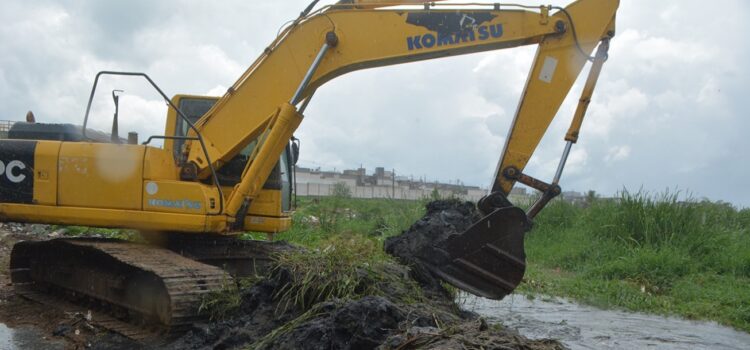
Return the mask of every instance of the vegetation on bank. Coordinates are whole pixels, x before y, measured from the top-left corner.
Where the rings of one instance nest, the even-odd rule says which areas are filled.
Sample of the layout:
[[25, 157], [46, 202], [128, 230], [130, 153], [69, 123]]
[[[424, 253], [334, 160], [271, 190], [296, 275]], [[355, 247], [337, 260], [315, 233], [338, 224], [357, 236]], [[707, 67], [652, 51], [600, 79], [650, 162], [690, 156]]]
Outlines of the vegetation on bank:
[[527, 236], [526, 245], [529, 268], [525, 282], [521, 287], [521, 292], [571, 297], [576, 300], [604, 307], [621, 307], [629, 310], [678, 315], [689, 318], [713, 320], [746, 331], [750, 331], [750, 227], [750, 209], [739, 210], [726, 203], [680, 199], [677, 193], [651, 195], [640, 193], [632, 194], [624, 192], [615, 200], [595, 200], [583, 208], [560, 201], [553, 203], [537, 218], [534, 230]]
[[[592, 195], [584, 204], [575, 205], [562, 201], [554, 201], [540, 214], [526, 240], [528, 266], [527, 275], [519, 290], [528, 295], [562, 296], [593, 305], [715, 321], [750, 332], [750, 213], [750, 209], [739, 210], [726, 203], [684, 199], [676, 193], [650, 194], [624, 192], [614, 200], [595, 199]], [[276, 237], [309, 247], [323, 249], [337, 245], [335, 237], [346, 236], [348, 246], [364, 243], [376, 260], [384, 258], [380, 249], [371, 249], [373, 243], [379, 248], [385, 238], [400, 233], [423, 215], [425, 201], [405, 201], [381, 199], [354, 199], [341, 196], [320, 198], [300, 198], [294, 228]]]
[[[591, 194], [583, 204], [574, 205], [560, 200], [554, 201], [536, 218], [534, 228], [526, 237], [527, 273], [519, 291], [530, 296], [545, 295], [566, 297], [592, 305], [715, 321], [750, 333], [750, 209], [738, 209], [726, 203], [685, 199], [677, 193], [652, 194], [623, 192], [614, 200], [597, 199]], [[335, 196], [319, 198], [299, 198], [292, 230], [276, 235], [276, 239], [283, 240], [309, 248], [313, 255], [298, 254], [284, 257], [283, 265], [292, 266], [299, 283], [292, 284], [285, 297], [288, 303], [306, 307], [327, 297], [345, 297], [377, 293], [371, 290], [363, 290], [357, 283], [363, 272], [376, 277], [391, 260], [381, 249], [385, 238], [401, 233], [424, 214], [424, 205], [433, 198], [417, 201], [378, 199], [353, 199], [344, 191]], [[67, 227], [65, 235], [90, 235], [133, 239], [134, 232]], [[307, 279], [315, 279], [316, 290], [306, 290]], [[265, 234], [248, 233], [244, 237], [265, 239]]]

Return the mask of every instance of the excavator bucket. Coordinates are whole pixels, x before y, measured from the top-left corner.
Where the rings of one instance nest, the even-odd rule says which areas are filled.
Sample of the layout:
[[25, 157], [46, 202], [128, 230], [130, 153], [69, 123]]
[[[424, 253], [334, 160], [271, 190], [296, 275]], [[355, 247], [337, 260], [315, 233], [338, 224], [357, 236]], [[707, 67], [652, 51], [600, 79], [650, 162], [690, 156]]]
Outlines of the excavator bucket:
[[516, 207], [508, 207], [495, 210], [468, 228], [465, 232], [451, 237], [439, 244], [441, 253], [448, 255], [440, 259], [440, 264], [427, 264], [428, 268], [447, 282], [458, 288], [476, 295], [492, 299], [501, 299], [515, 289], [521, 281], [525, 272], [524, 234], [532, 227], [524, 211]]

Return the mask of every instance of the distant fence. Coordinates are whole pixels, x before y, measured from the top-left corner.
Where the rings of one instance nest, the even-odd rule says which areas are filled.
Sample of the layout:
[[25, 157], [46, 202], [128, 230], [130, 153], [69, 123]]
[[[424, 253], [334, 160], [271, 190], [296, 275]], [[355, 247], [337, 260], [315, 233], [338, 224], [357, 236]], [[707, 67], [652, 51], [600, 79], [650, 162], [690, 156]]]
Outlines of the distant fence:
[[[417, 200], [430, 197], [433, 192], [433, 188], [422, 188], [414, 189], [402, 187], [382, 186], [347, 186], [353, 198], [385, 198], [411, 200]], [[313, 183], [297, 183], [296, 193], [301, 196], [330, 196], [334, 191], [335, 184]], [[482, 197], [481, 193], [457, 193], [450, 191], [437, 189], [441, 197], [447, 197], [454, 196], [465, 200], [476, 201]]]
[[0, 139], [4, 139], [8, 137], [8, 133], [10, 129], [15, 122], [14, 121], [0, 120]]

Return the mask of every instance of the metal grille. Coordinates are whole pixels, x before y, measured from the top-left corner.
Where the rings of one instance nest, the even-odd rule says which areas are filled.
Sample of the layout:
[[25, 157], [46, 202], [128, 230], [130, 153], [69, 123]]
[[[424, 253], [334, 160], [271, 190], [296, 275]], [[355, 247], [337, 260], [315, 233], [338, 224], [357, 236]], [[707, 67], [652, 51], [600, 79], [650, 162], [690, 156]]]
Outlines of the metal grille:
[[0, 139], [5, 139], [8, 137], [8, 133], [13, 124], [17, 122], [14, 121], [0, 120]]

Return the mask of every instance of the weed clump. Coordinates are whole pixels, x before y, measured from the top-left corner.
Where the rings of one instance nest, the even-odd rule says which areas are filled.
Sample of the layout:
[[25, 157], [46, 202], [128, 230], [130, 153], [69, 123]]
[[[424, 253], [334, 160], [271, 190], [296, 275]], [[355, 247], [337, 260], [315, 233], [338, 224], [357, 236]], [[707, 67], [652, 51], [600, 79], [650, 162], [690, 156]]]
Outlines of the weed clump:
[[398, 267], [383, 255], [372, 240], [352, 237], [340, 237], [328, 241], [324, 248], [311, 251], [294, 251], [281, 254], [277, 257], [274, 273], [284, 276], [288, 281], [275, 295], [284, 310], [293, 305], [305, 310], [316, 304], [329, 299], [356, 299], [369, 295], [385, 295], [386, 293], [402, 302], [414, 302], [422, 298], [421, 290], [408, 277], [405, 270]]

